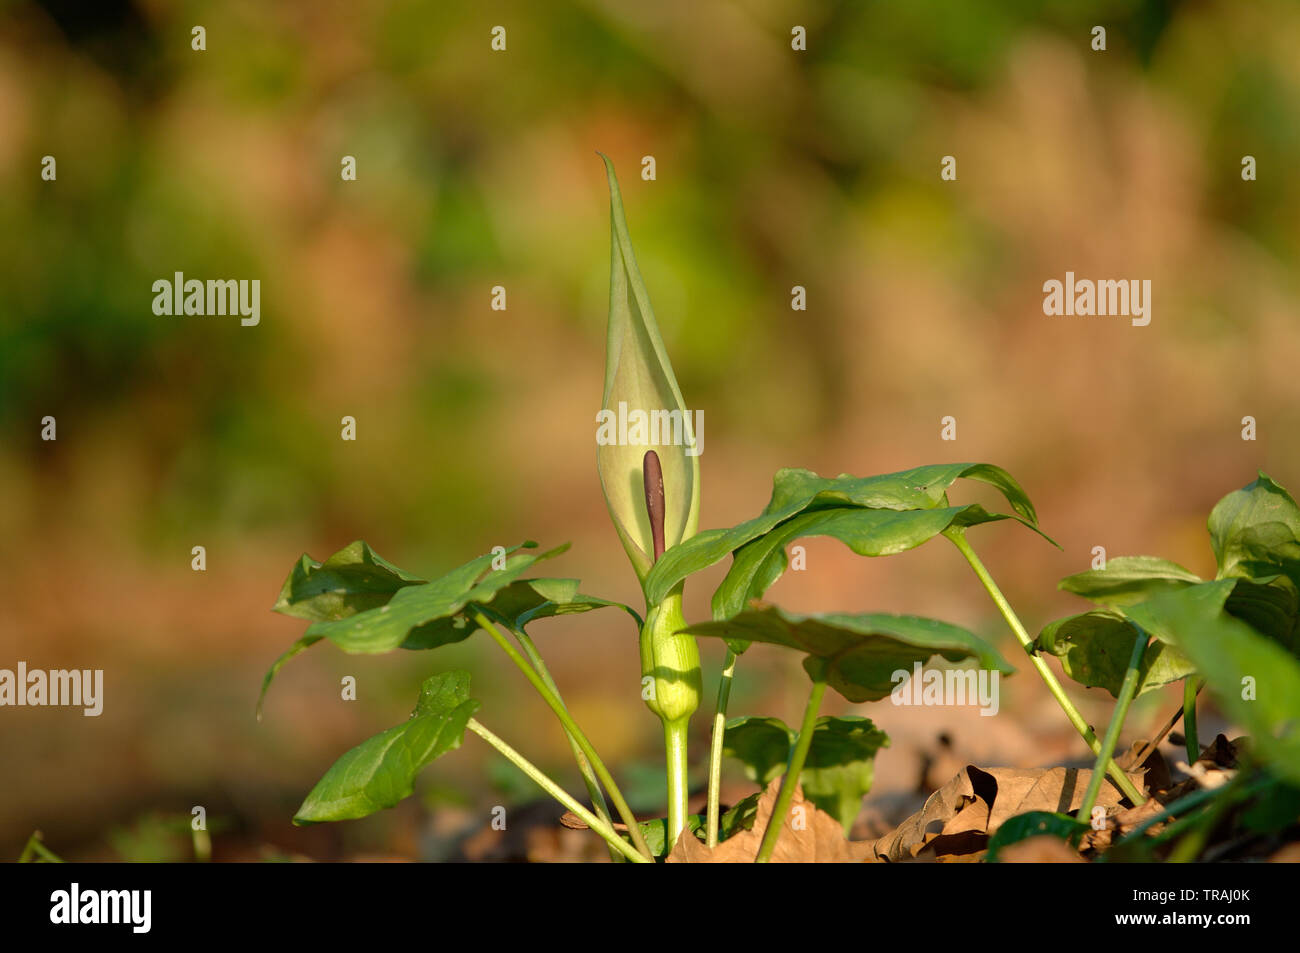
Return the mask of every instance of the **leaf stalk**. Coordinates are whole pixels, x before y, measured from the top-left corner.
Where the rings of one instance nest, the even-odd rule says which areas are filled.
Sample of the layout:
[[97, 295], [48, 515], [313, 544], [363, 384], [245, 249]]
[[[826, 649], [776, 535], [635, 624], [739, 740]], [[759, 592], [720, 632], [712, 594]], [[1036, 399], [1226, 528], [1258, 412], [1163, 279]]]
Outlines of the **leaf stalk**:
[[706, 818], [706, 842], [709, 848], [717, 847], [720, 819], [720, 789], [723, 751], [729, 698], [738, 657], [729, 647], [726, 654], [718, 690], [711, 740], [709, 766]]
[[476, 611], [475, 620], [498, 644], [520, 670], [551, 709], [587, 758], [623, 821], [634, 844], [647, 860], [653, 859], [653, 855], [645, 841], [638, 822], [610, 773], [582, 731], [563, 704], [522, 656], [482, 611]]
[[1141, 665], [1149, 640], [1148, 634], [1130, 622], [1130, 626], [1134, 629], [1135, 640], [1108, 728], [1097, 757], [1085, 796], [1077, 815], [1080, 820], [1090, 821], [1091, 813], [1099, 794], [1106, 767], [1110, 762], [1131, 703], [1136, 694], [1141, 672]]
[[[963, 555], [992, 599], [1056, 701], [1090, 749], [1096, 755], [1101, 749], [1101, 744], [1095, 733], [1066, 694], [1059, 681], [1035, 649], [1033, 642], [1020, 620], [966, 538], [962, 527], [951, 527], [943, 532]], [[1106, 770], [1114, 782], [1136, 807], [1147, 800], [1112, 758], [1106, 761]]]
[[547, 793], [578, 817], [607, 842], [612, 850], [616, 850], [630, 861], [637, 863], [652, 862], [640, 853], [619, 836], [608, 822], [594, 815], [521, 754], [476, 720], [470, 717], [466, 727], [486, 741]]
[[766, 863], [770, 861], [790, 807], [814, 735], [819, 709], [827, 686], [824, 664], [815, 677], [807, 702], [797, 741], [791, 753], [775, 804], [756, 857], [755, 863]]

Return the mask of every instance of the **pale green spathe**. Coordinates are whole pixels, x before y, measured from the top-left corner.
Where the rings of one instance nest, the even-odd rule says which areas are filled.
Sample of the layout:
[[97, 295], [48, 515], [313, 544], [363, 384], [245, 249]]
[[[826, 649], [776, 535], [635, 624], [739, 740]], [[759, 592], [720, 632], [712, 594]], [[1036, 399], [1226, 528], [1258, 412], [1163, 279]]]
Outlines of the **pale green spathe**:
[[[664, 534], [668, 549], [694, 534], [698, 525], [700, 475], [698, 457], [686, 453], [694, 441], [692, 421], [674, 375], [632, 248], [617, 181], [611, 161], [604, 155], [610, 193], [612, 243], [610, 297], [605, 377], [602, 408], [617, 414], [621, 402], [630, 410], [676, 412], [681, 416], [686, 433], [684, 445], [655, 445], [662, 466], [666, 506]], [[653, 546], [644, 493], [643, 464], [646, 445], [609, 443], [597, 446], [598, 469], [609, 512], [639, 579], [644, 579], [653, 561]]]

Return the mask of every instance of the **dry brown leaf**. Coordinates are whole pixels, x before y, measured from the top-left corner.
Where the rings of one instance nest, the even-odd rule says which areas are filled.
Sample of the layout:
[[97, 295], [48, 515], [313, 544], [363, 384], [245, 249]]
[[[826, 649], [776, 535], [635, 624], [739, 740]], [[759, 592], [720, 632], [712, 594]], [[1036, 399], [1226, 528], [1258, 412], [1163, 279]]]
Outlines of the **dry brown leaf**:
[[[783, 823], [772, 857], [773, 863], [860, 862], [871, 859], [870, 842], [852, 842], [846, 839], [838, 821], [802, 798], [801, 788], [796, 787], [788, 814]], [[671, 863], [752, 863], [758, 852], [779, 791], [780, 779], [774, 779], [757, 802], [757, 812], [752, 829], [741, 830], [712, 850], [689, 832], [680, 836], [665, 861]]]
[[1137, 758], [1147, 746], [1147, 742], [1140, 740], [1133, 743], [1128, 751], [1115, 758], [1117, 765], [1127, 772], [1139, 771], [1144, 773], [1144, 782], [1138, 785], [1148, 791], [1165, 791], [1171, 786], [1172, 780], [1168, 763], [1158, 748], [1153, 748], [1140, 766], [1136, 764]]
[[1267, 860], [1272, 863], [1300, 863], [1300, 843], [1294, 843], [1285, 845], [1270, 856]]
[[[1060, 813], [1071, 813], [1081, 807], [1092, 773], [1090, 769], [1057, 767], [1044, 770], [1016, 804], [1011, 803], [1019, 793], [1018, 789], [1007, 790], [999, 789], [999, 799], [990, 817], [989, 834], [1004, 822], [1011, 817], [1031, 811], [1044, 811]], [[1109, 809], [1118, 807], [1123, 799], [1122, 793], [1111, 782], [1103, 782], [1096, 804]], [[1140, 788], [1143, 780], [1141, 772], [1131, 772], [1128, 777]]]
[[[1082, 849], [1100, 850], [1108, 847], [1117, 839], [1129, 833], [1146, 821], [1162, 812], [1165, 807], [1157, 798], [1151, 797], [1143, 804], [1136, 807], [1124, 808], [1110, 814], [1107, 819], [1107, 827], [1102, 830], [1090, 830], [1086, 832], [1081, 843]], [[1158, 824], [1149, 830], [1154, 834], [1163, 828], [1163, 824]]]
[[930, 839], [942, 833], [945, 826], [969, 804], [977, 800], [968, 770], [964, 769], [931, 795], [920, 810], [904, 821], [893, 831], [871, 843], [875, 856], [896, 862], [914, 857], [913, 845], [919, 850]]
[[1242, 737], [1229, 741], [1224, 734], [1218, 734], [1211, 743], [1203, 747], [1197, 760], [1197, 764], [1204, 763], [1218, 768], [1233, 769], [1237, 767], [1239, 758], [1248, 751], [1249, 739]]
[[1081, 863], [1085, 862], [1072, 847], [1060, 838], [1052, 835], [1037, 835], [999, 849], [998, 860], [1003, 863]]
[[[1092, 771], [1061, 767], [1047, 769], [979, 768], [970, 764], [929, 798], [923, 808], [890, 833], [871, 843], [875, 856], [895, 862], [919, 858], [924, 854], [946, 861], [969, 859], [986, 848], [988, 838], [1005, 820], [1028, 811], [1071, 812], [1080, 808]], [[1119, 807], [1123, 795], [1110, 783], [1104, 784], [1096, 804], [1110, 809]], [[1140, 772], [1129, 775], [1139, 786], [1143, 780]]]

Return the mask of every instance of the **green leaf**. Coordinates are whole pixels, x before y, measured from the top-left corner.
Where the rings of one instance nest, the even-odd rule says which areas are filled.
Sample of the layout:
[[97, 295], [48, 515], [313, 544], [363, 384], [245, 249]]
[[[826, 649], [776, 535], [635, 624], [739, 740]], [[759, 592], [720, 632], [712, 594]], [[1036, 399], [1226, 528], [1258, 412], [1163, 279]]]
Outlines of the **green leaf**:
[[[1102, 687], [1116, 698], [1126, 672], [1137, 631], [1120, 611], [1094, 610], [1087, 613], [1055, 621], [1043, 629], [1036, 643], [1039, 650], [1059, 657], [1066, 675], [1085, 687]], [[1195, 674], [1195, 666], [1178, 649], [1159, 640], [1152, 640], [1144, 654], [1136, 696], [1189, 676]]]
[[1289, 785], [1266, 775], [1266, 782], [1263, 789], [1242, 812], [1240, 818], [1241, 824], [1246, 830], [1265, 834], [1279, 832], [1291, 827], [1300, 819], [1300, 787]]
[[1080, 821], [1068, 814], [1039, 811], [1031, 811], [1011, 818], [1001, 824], [989, 839], [985, 862], [998, 862], [1000, 851], [1010, 845], [1043, 834], [1055, 836], [1067, 842], [1078, 833], [1089, 829], [1089, 823]]
[[[859, 812], [863, 796], [869, 792], [873, 778], [874, 758], [879, 749], [889, 745], [889, 737], [866, 718], [854, 716], [836, 717], [824, 716], [818, 719], [800, 780], [805, 798], [839, 821], [847, 834]], [[724, 754], [742, 762], [747, 777], [764, 787], [785, 772], [797, 734], [778, 718], [746, 716], [728, 720], [724, 737]]]
[[1143, 602], [1155, 595], [1202, 582], [1200, 578], [1176, 563], [1152, 556], [1124, 556], [1108, 559], [1104, 569], [1087, 571], [1065, 577], [1057, 587], [1103, 605], [1124, 606]]
[[[606, 167], [611, 203], [612, 254], [605, 380], [597, 439], [598, 469], [609, 512], [639, 579], [643, 581], [655, 558], [643, 479], [643, 454], [653, 445], [659, 457], [663, 474], [665, 510], [664, 541], [668, 548], [695, 534], [698, 523], [700, 485], [699, 449], [693, 421], [677, 383], [632, 248], [620, 191], [611, 161], [602, 155]], [[663, 445], [648, 434], [646, 444], [622, 439], [602, 439], [609, 417], [626, 419], [637, 413], [649, 416], [657, 412], [670, 418], [682, 433], [679, 444]], [[647, 602], [656, 606], [663, 597]]]
[[[862, 509], [903, 511], [951, 509], [950, 516], [937, 533], [964, 512], [969, 524], [1007, 518], [1017, 519], [1039, 533], [1035, 510], [1021, 487], [1002, 469], [989, 464], [956, 463], [925, 466], [883, 475], [862, 478], [845, 475], [828, 479], [804, 469], [782, 469], [776, 473], [771, 501], [759, 516], [729, 529], [710, 530], [698, 534], [678, 546], [670, 547], [645, 579], [647, 599], [654, 604], [688, 576], [715, 563], [738, 549], [772, 532], [788, 520], [813, 511], [850, 510]], [[948, 507], [947, 489], [962, 477], [993, 485], [1004, 493], [1016, 516], [989, 516], [981, 507]], [[919, 545], [935, 533], [931, 533], [911, 545]], [[921, 525], [938, 525], [938, 518]]]
[[772, 606], [752, 607], [729, 619], [698, 623], [683, 630], [692, 634], [722, 638], [732, 645], [756, 641], [788, 647], [805, 653], [804, 667], [811, 672], [824, 665], [828, 684], [852, 702], [873, 701], [890, 695], [899, 680], [893, 677], [899, 671], [910, 677], [914, 664], [939, 655], [953, 662], [974, 657], [982, 667], [1009, 674], [1014, 670], [991, 645], [965, 629], [933, 619], [879, 613], [857, 614], [796, 615]]
[[[1044, 628], [1035, 643], [1035, 649], [1059, 657], [1064, 670], [1071, 679], [1087, 687], [1102, 687], [1117, 698], [1131, 655], [1136, 632], [1130, 621], [1153, 637], [1144, 654], [1136, 695], [1140, 695], [1197, 673], [1196, 666], [1178, 646], [1174, 631], [1159, 602], [1149, 601], [1121, 608], [1095, 610], [1055, 621]], [[1191, 604], [1210, 615], [1219, 613], [1233, 587], [1231, 580], [1196, 584], [1177, 591]]]
[[[497, 554], [487, 553], [426, 584], [401, 589], [386, 605], [332, 622], [317, 622], [308, 628], [307, 635], [327, 638], [344, 651], [353, 654], [372, 654], [392, 651], [410, 640], [411, 647], [428, 648], [463, 640], [477, 629], [465, 619], [454, 619], [468, 604], [488, 604], [502, 590], [514, 582], [535, 563], [562, 553], [568, 545], [537, 555], [509, 555], [521, 548], [535, 548], [536, 544], [530, 542], [508, 549], [505, 569], [491, 570], [491, 565]], [[417, 631], [423, 626], [431, 626], [426, 632]]]
[[[363, 540], [357, 540], [335, 553], [323, 562], [317, 562], [304, 553], [285, 581], [273, 611], [314, 622], [336, 621], [387, 604], [400, 589], [424, 584], [424, 580], [400, 569], [378, 555]], [[261, 721], [265, 697], [274, 677], [287, 662], [323, 639], [324, 635], [310, 634], [299, 639], [273, 663], [264, 677], [256, 707], [256, 718]]]
[[1300, 508], [1288, 492], [1261, 471], [1256, 481], [1220, 500], [1211, 513], [1208, 522], [1212, 546], [1219, 567], [1218, 578], [1235, 577], [1256, 578], [1284, 574], [1300, 588]]
[[921, 545], [953, 525], [966, 526], [1015, 517], [990, 514], [976, 503], [965, 506], [903, 511], [852, 507], [808, 511], [784, 522], [777, 528], [737, 550], [732, 565], [713, 596], [712, 609], [715, 620], [727, 618], [739, 612], [751, 601], [760, 597], [786, 570], [788, 563], [784, 546], [801, 537], [826, 536], [838, 539], [860, 556], [885, 556], [897, 554]]
[[[668, 823], [666, 817], [638, 822], [647, 846], [654, 857], [662, 859], [668, 854], [667, 835]], [[694, 834], [704, 829], [705, 818], [698, 814], [693, 814], [686, 817], [684, 831]]]
[[576, 614], [605, 607], [622, 609], [632, 618], [638, 634], [643, 624], [642, 618], [632, 607], [617, 601], [607, 600], [577, 592], [578, 580], [542, 579], [524, 581], [537, 595], [545, 596], [546, 601], [516, 614], [514, 620], [518, 627], [523, 628], [533, 620], [563, 615]]
[[281, 668], [289, 661], [321, 640], [322, 636], [304, 636], [298, 640], [287, 650], [273, 662], [264, 677], [256, 707], [256, 717], [258, 721], [262, 721], [264, 701], [272, 681]]
[[340, 757], [308, 795], [295, 816], [294, 824], [303, 824], [359, 818], [393, 806], [413, 792], [415, 777], [424, 767], [440, 756], [459, 747], [469, 720], [479, 707], [479, 702], [468, 697], [469, 673], [458, 671], [432, 676], [424, 682], [419, 700], [409, 720], [367, 740]]
[[[580, 613], [604, 607], [619, 607], [631, 616], [640, 632], [641, 616], [624, 604], [599, 598], [578, 592], [579, 580], [563, 578], [533, 578], [516, 581], [498, 590], [482, 592], [472, 605], [485, 609], [485, 614], [520, 628], [537, 619]], [[453, 615], [418, 626], [402, 643], [401, 648], [413, 650], [425, 650], [464, 640], [481, 628], [475, 618], [465, 609]]]
[[1206, 679], [1208, 690], [1232, 720], [1250, 733], [1253, 750], [1269, 763], [1276, 774], [1293, 784], [1300, 783], [1300, 663], [1281, 646], [1244, 623], [1225, 614], [1207, 614], [1204, 605], [1186, 598], [1187, 592], [1161, 596], [1157, 607], [1172, 629], [1178, 633], [1178, 644]]
[[861, 808], [863, 798], [870, 790], [873, 782], [874, 758], [879, 749], [889, 745], [889, 737], [867, 718], [850, 716], [836, 717], [824, 716], [818, 719], [810, 749], [800, 778], [805, 798], [840, 822], [847, 836]]
[[723, 813], [719, 820], [719, 842], [724, 841], [739, 831], [752, 829], [757, 817], [757, 806], [763, 792], [759, 791], [748, 796]]
[[[755, 792], [721, 814], [719, 821], [719, 843], [741, 830], [752, 829], [757, 813], [757, 805], [762, 792]], [[669, 853], [667, 842], [667, 818], [639, 822], [646, 843], [653, 856], [661, 859]], [[704, 815], [694, 814], [685, 818], [685, 830], [703, 841], [706, 821]]]
[[304, 553], [285, 581], [273, 611], [314, 622], [338, 620], [387, 603], [398, 590], [425, 581], [400, 569], [376, 554], [366, 542], [357, 539], [322, 562], [317, 562]]
[[790, 755], [794, 734], [780, 719], [773, 717], [742, 716], [728, 720], [725, 727], [723, 746], [723, 754], [741, 762], [746, 776], [763, 788], [784, 772]]
[[1261, 579], [1238, 579], [1225, 604], [1225, 611], [1250, 625], [1258, 631], [1280, 643], [1294, 655], [1300, 656], [1300, 595], [1290, 577], [1278, 575]]

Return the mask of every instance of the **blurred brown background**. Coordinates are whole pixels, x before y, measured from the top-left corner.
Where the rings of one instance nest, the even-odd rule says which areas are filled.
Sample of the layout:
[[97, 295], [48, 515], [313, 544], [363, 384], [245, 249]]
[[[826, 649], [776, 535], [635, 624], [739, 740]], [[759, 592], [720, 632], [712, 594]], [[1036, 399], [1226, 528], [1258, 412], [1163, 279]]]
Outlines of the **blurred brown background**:
[[[619, 167], [634, 244], [688, 404], [705, 414], [702, 526], [731, 525], [763, 507], [777, 466], [866, 474], [955, 459], [998, 462], [1022, 480], [1062, 553], [1010, 523], [976, 530], [973, 539], [1031, 629], [1077, 606], [1054, 583], [1087, 565], [1091, 548], [1162, 555], [1212, 575], [1205, 517], [1214, 501], [1264, 469], [1294, 491], [1300, 484], [1297, 424], [1300, 6], [1281, 0], [907, 3], [659, 3], [190, 2], [0, 4], [0, 667], [105, 669], [105, 710], [0, 709], [0, 858], [12, 858], [35, 827], [66, 857], [142, 859], [190, 856], [183, 824], [194, 804], [216, 819], [215, 857], [447, 856], [449, 840], [482, 825], [490, 806], [534, 797], [475, 740], [428, 772], [420, 798], [368, 821], [298, 832], [288, 818], [338, 753], [405, 716], [427, 672], [470, 667], [486, 723], [578, 790], [563, 736], [517, 674], [477, 640], [432, 654], [355, 658], [318, 646], [283, 671], [259, 726], [252, 713], [262, 673], [303, 627], [268, 611], [291, 564], [305, 549], [318, 559], [360, 536], [402, 567], [436, 574], [500, 543], [574, 541], [553, 572], [583, 577], [585, 591], [634, 602], [638, 588], [606, 516], [593, 461], [608, 284], [608, 200], [597, 148]], [[599, 613], [536, 627], [569, 704], [648, 814], [658, 808], [659, 725], [638, 700], [634, 633], [624, 618]], [[1007, 645], [1004, 628], [957, 554], [940, 541], [894, 559], [865, 561], [813, 539], [806, 573], [790, 573], [770, 594], [792, 609], [909, 611], [967, 624]], [[1084, 753], [1029, 672], [1005, 685], [1003, 717], [862, 706], [896, 737], [878, 761], [878, 796], [914, 790], [947, 733], [955, 760], [1040, 765]], [[1041, 284], [1070, 270], [1082, 277], [1151, 279], [1154, 320], [1044, 317]], [[262, 280], [262, 321], [153, 315], [152, 281], [175, 273]], [[756, 651], [744, 660], [732, 712], [798, 716], [806, 682], [794, 659]], [[1158, 695], [1140, 700], [1132, 725], [1151, 728], [1170, 708]], [[690, 586], [687, 618], [705, 616], [710, 585]], [[358, 677], [359, 700], [339, 701], [342, 675]], [[958, 181], [939, 181], [941, 156], [957, 157]], [[938, 439], [943, 415], [958, 418], [957, 443]], [[1089, 49], [1092, 25], [1108, 27], [1108, 51]], [[341, 156], [357, 157], [358, 181], [340, 181]], [[338, 439], [342, 415], [358, 420], [356, 443]], [[507, 287], [508, 311], [489, 309], [491, 286]], [[192, 546], [207, 546], [208, 571], [190, 570]], [[807, 287], [808, 311], [789, 310], [794, 284]], [[793, 25], [807, 27], [808, 51], [790, 50]], [[57, 442], [39, 440], [44, 415], [57, 417]], [[1240, 439], [1242, 416], [1258, 419], [1258, 441]], [[655, 156], [658, 180], [641, 181], [641, 156]], [[489, 49], [496, 24], [507, 27], [507, 52]], [[192, 26], [206, 27], [207, 51], [190, 50]], [[57, 182], [39, 178], [45, 154], [57, 158]], [[1246, 154], [1258, 158], [1258, 182], [1239, 175]], [[700, 714], [695, 752], [704, 757], [708, 717]], [[706, 692], [712, 692], [718, 654], [708, 650]], [[1087, 700], [1089, 717], [1106, 717], [1105, 697]]]

